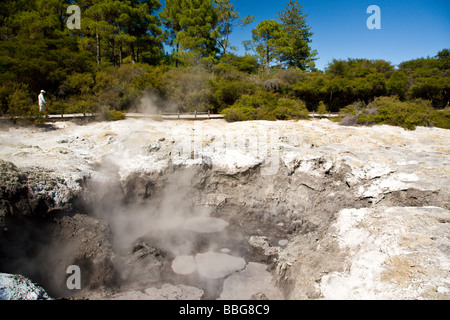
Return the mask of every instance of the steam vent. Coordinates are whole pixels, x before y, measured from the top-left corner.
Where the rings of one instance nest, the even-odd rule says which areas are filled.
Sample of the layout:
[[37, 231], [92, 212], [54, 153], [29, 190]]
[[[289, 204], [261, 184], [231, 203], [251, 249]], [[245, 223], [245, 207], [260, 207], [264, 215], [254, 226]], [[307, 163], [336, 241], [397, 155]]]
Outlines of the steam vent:
[[[223, 120], [193, 121], [159, 121], [132, 118], [116, 122], [99, 122], [80, 125], [73, 122], [57, 122], [45, 127], [6, 127], [0, 131], [0, 298], [47, 299], [168, 300], [230, 300], [265, 299], [273, 300], [338, 299], [450, 299], [450, 135], [448, 130], [419, 127], [414, 131], [388, 126], [364, 127], [345, 127], [328, 120], [228, 123]], [[71, 287], [70, 265], [78, 267], [80, 273], [79, 288]]]

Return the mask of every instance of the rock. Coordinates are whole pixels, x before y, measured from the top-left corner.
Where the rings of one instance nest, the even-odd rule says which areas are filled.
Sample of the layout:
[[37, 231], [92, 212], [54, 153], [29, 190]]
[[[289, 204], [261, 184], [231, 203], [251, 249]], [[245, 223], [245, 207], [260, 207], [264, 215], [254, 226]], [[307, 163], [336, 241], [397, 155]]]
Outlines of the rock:
[[152, 285], [160, 280], [160, 275], [164, 262], [164, 254], [160, 249], [150, 246], [146, 241], [138, 240], [132, 247], [131, 252], [129, 252], [127, 256], [122, 258], [124, 261], [118, 264], [118, 268], [121, 273], [121, 278], [124, 283], [134, 283], [135, 285], [144, 286]]
[[181, 285], [176, 286], [168, 284], [164, 284], [160, 290], [153, 288], [146, 289], [145, 292], [149, 297], [150, 299], [155, 300], [201, 300], [204, 293], [204, 291], [198, 288]]
[[30, 215], [32, 210], [30, 204], [31, 196], [27, 185], [28, 180], [25, 174], [18, 169], [13, 163], [7, 162], [0, 160], [0, 230], [6, 227], [6, 219], [8, 216], [19, 215]]
[[56, 219], [55, 224], [50, 226], [53, 230], [53, 241], [50, 247], [41, 249], [42, 255], [47, 256], [49, 264], [46, 268], [49, 272], [52, 268], [55, 270], [51, 278], [51, 285], [55, 291], [62, 295], [67, 294], [70, 296], [74, 292], [68, 292], [65, 283], [67, 266], [76, 265], [80, 267], [82, 283], [81, 284], [83, 291], [94, 290], [114, 285], [117, 277], [114, 261], [114, 255], [111, 243], [111, 231], [108, 225], [104, 222], [82, 214], [76, 214], [72, 216], [66, 216]]
[[44, 289], [37, 285], [32, 282], [28, 279], [20, 275], [16, 275], [0, 273], [0, 300], [51, 300], [51, 299]]
[[158, 152], [161, 148], [161, 147], [160, 143], [156, 143], [154, 144], [153, 144], [148, 147], [148, 151], [149, 153]]
[[274, 284], [272, 275], [266, 270], [267, 266], [257, 263], [249, 263], [245, 269], [232, 275], [225, 280], [222, 293], [219, 300], [282, 300], [283, 296], [281, 292]]
[[63, 179], [56, 177], [44, 172], [25, 172], [21, 170], [12, 163], [0, 160], [0, 228], [6, 228], [6, 217], [13, 216], [46, 215], [50, 210], [62, 209], [66, 209], [71, 206], [70, 202], [76, 195], [78, 191], [77, 189], [78, 185], [69, 187]]
[[252, 236], [248, 241], [250, 248], [251, 255], [259, 261], [269, 263], [273, 261], [273, 260], [277, 258], [280, 251], [280, 247], [274, 247], [270, 246], [268, 237], [258, 236]]
[[149, 288], [143, 291], [128, 291], [123, 293], [117, 294], [110, 296], [102, 297], [102, 299], [119, 300], [172, 300], [170, 301], [179, 300], [189, 300], [193, 301], [197, 300], [201, 300], [204, 293], [204, 291], [200, 289], [193, 287], [182, 285], [178, 285], [164, 284], [160, 289], [156, 288]]
[[[34, 252], [33, 243], [50, 241], [39, 227], [46, 221], [52, 235], [58, 223], [66, 230], [52, 240], [63, 245], [60, 249], [94, 272], [93, 284], [111, 283], [110, 260], [128, 262], [132, 282], [141, 280], [132, 276], [142, 271], [151, 281], [158, 280], [158, 285], [144, 283], [139, 290], [162, 284], [157, 277], [171, 265], [160, 267], [157, 251], [151, 244], [114, 259], [108, 248], [107, 225], [113, 228], [115, 239], [125, 236], [127, 245], [157, 229], [155, 215], [172, 226], [174, 222], [182, 223], [192, 216], [196, 208], [208, 208], [210, 216], [225, 219], [230, 225], [217, 236], [217, 245], [210, 249], [206, 234], [196, 234], [202, 253], [231, 247], [230, 252], [262, 261], [270, 266], [279, 287], [287, 298], [300, 299], [380, 297], [383, 287], [386, 296], [404, 299], [448, 299], [448, 271], [449, 246], [443, 234], [447, 232], [449, 203], [449, 130], [422, 127], [412, 132], [390, 126], [358, 127], [343, 127], [327, 120], [229, 123], [214, 120], [202, 122], [163, 122], [129, 119], [117, 123], [93, 123], [81, 126], [68, 122], [58, 130], [48, 132], [27, 128], [11, 128], [0, 133], [0, 202], [0, 236], [18, 251]], [[33, 228], [32, 247], [23, 246], [28, 233], [21, 230], [17, 217]], [[93, 220], [77, 213], [91, 213], [92, 206], [101, 200], [109, 205], [101, 206]], [[88, 189], [87, 185], [100, 175], [108, 188]], [[199, 252], [181, 237], [187, 249], [177, 253], [193, 256]], [[272, 247], [271, 241], [289, 240], [288, 246]], [[241, 269], [232, 268], [225, 273], [228, 278]], [[45, 260], [35, 264], [42, 267], [53, 262]], [[121, 137], [106, 145], [108, 136]], [[98, 271], [108, 264], [106, 277]], [[236, 230], [244, 230], [245, 236], [236, 236]], [[206, 275], [214, 275], [214, 270], [205, 268]], [[70, 138], [70, 144], [57, 143]], [[82, 258], [83, 249], [87, 252], [87, 259]], [[74, 261], [64, 256], [64, 263]]]
[[269, 300], [265, 294], [261, 293], [257, 293], [257, 294], [252, 295], [250, 299], [250, 300], [261, 301], [265, 301]]
[[442, 290], [433, 293], [423, 290], [428, 286], [449, 288], [445, 281], [448, 277], [450, 258], [448, 250], [442, 250], [450, 247], [448, 236], [450, 232], [450, 211], [434, 207], [415, 208], [411, 207], [382, 207], [370, 209], [349, 209], [341, 211], [334, 226], [340, 246], [349, 253], [346, 259], [348, 267], [343, 271], [331, 273], [322, 277], [320, 284], [320, 289], [325, 299], [418, 299], [424, 296], [428, 298], [437, 299], [448, 297], [448, 291]]

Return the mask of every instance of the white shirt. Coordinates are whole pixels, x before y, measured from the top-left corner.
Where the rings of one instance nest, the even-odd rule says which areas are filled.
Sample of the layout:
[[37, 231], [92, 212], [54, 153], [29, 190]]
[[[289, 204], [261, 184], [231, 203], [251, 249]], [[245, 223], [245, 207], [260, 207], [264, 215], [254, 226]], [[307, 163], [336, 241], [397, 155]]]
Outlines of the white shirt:
[[39, 98], [39, 105], [45, 105], [46, 103], [43, 93], [41, 93], [38, 98]]

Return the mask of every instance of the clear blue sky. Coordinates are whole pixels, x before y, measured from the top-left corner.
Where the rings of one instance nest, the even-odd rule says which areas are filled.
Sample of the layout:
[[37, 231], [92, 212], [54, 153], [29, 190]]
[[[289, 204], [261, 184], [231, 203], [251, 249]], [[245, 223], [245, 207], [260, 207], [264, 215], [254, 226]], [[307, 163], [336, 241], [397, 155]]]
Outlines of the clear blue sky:
[[[319, 59], [316, 63], [316, 67], [321, 70], [334, 59], [360, 58], [375, 59], [382, 59], [392, 62], [395, 66], [404, 61], [422, 57], [435, 56], [437, 52], [445, 48], [450, 48], [450, 0], [354, 0], [299, 0], [305, 14], [309, 15], [307, 22], [313, 33], [311, 47], [317, 50]], [[242, 41], [251, 39], [251, 30], [262, 20], [277, 19], [277, 13], [282, 11], [286, 5], [287, 0], [232, 0], [233, 4], [237, 7], [242, 16], [251, 15], [255, 16], [255, 22], [244, 28], [236, 28], [230, 39], [233, 45], [239, 48], [237, 54], [242, 55], [246, 53], [242, 45]], [[378, 5], [381, 10], [381, 30], [369, 30], [366, 25], [366, 21], [371, 16], [365, 12], [370, 5]]]

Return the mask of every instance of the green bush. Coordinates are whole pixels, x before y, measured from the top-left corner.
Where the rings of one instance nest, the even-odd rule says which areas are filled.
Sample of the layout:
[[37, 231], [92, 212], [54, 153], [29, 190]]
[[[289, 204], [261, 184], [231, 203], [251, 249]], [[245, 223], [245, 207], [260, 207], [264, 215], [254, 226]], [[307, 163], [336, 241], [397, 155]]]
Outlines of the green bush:
[[354, 124], [366, 125], [377, 124], [384, 124], [402, 127], [408, 130], [415, 130], [417, 126], [434, 126], [442, 128], [450, 128], [450, 109], [440, 111], [433, 109], [430, 101], [418, 99], [413, 101], [403, 102], [397, 97], [379, 97], [367, 105], [360, 102], [350, 105], [343, 109], [341, 113], [347, 115], [347, 118], [344, 117], [344, 123], [349, 125]]
[[234, 105], [239, 98], [244, 95], [249, 95], [253, 94], [257, 92], [257, 86], [250, 82], [245, 79], [235, 78], [237, 79], [232, 79], [220, 77], [216, 77], [216, 78], [210, 81], [210, 85], [212, 96], [212, 103], [214, 112], [220, 112], [224, 109]]
[[115, 110], [128, 110], [140, 96], [142, 92], [142, 83], [140, 84], [138, 79], [146, 76], [146, 67], [140, 64], [130, 65], [124, 64], [118, 68], [110, 67], [104, 69], [98, 72], [96, 75], [94, 90], [98, 106], [105, 105]]
[[120, 112], [120, 111], [109, 109], [105, 109], [101, 112], [100, 113], [100, 118], [101, 120], [112, 121], [117, 121], [124, 120], [126, 116], [125, 113]]
[[196, 111], [203, 112], [210, 110], [212, 97], [211, 87], [209, 86], [209, 82], [212, 77], [211, 74], [203, 70], [195, 68], [175, 68], [177, 69], [172, 69], [165, 73], [162, 78], [163, 88], [163, 96], [178, 106], [179, 110], [183, 112], [190, 111], [188, 112]]
[[309, 113], [303, 101], [285, 98], [282, 98], [278, 100], [275, 110], [272, 111], [272, 115], [278, 120], [283, 120], [304, 119], [309, 119]]
[[231, 107], [224, 110], [223, 113], [227, 121], [236, 121], [259, 120], [266, 120], [268, 116], [268, 113], [274, 109], [276, 102], [274, 95], [264, 92], [259, 92], [252, 95], [246, 94], [241, 96]]
[[301, 100], [297, 100], [286, 98], [279, 98], [279, 96], [265, 91], [261, 91], [252, 95], [244, 95], [239, 98], [233, 106], [224, 110], [223, 113], [227, 121], [267, 120], [271, 121], [278, 120], [307, 119], [309, 118], [309, 114], [305, 104]]
[[398, 97], [381, 97], [376, 99], [372, 104], [368, 106], [369, 108], [372, 106], [377, 109], [378, 113], [370, 117], [378, 124], [385, 124], [402, 127], [409, 130], [414, 130], [418, 126], [428, 126], [432, 125], [430, 116], [433, 110], [429, 102], [422, 100], [417, 100], [410, 102], [401, 102]]
[[9, 105], [8, 111], [9, 115], [14, 118], [27, 117], [33, 117], [37, 115], [39, 111], [38, 103], [32, 103], [34, 102], [31, 96], [27, 85], [23, 84], [18, 84], [13, 90], [11, 94], [7, 97], [8, 107]]
[[231, 122], [245, 121], [252, 120], [256, 118], [256, 109], [255, 109], [251, 107], [230, 107], [232, 108], [223, 109], [222, 114], [224, 114], [225, 118], [226, 121]]
[[328, 113], [327, 107], [324, 103], [323, 101], [320, 101], [318, 108], [317, 113], [321, 115], [324, 115]]
[[437, 127], [445, 129], [450, 129], [450, 107], [448, 107], [443, 110], [433, 110], [433, 112], [431, 115], [432, 122], [435, 127]]

